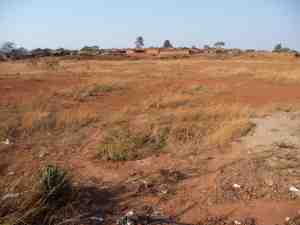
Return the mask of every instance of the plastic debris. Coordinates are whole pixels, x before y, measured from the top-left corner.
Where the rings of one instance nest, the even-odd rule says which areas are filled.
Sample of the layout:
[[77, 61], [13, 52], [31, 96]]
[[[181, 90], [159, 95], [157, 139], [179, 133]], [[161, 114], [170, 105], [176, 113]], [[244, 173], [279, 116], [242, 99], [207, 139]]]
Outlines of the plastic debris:
[[5, 145], [9, 145], [10, 143], [9, 139], [5, 139], [7, 140], [0, 142]]
[[241, 189], [241, 185], [237, 184], [233, 184], [233, 188], [239, 189], [240, 187]]
[[88, 219], [100, 222], [104, 222], [104, 219], [101, 217], [97, 217], [93, 216], [95, 217], [91, 217]]
[[236, 220], [234, 222], [235, 225], [241, 225], [242, 223], [240, 221]]
[[290, 186], [289, 191], [294, 193], [295, 194], [300, 197], [300, 189], [299, 189], [294, 186]]
[[19, 193], [9, 193], [5, 195], [4, 195], [1, 200], [4, 201], [8, 199], [18, 198], [20, 195]]
[[120, 225], [155, 225], [155, 224], [159, 225], [163, 224], [174, 225], [182, 225], [179, 223], [177, 223], [172, 220], [169, 218], [158, 216], [143, 214], [137, 214], [133, 211], [128, 211], [124, 216], [119, 219], [118, 218], [117, 224]]

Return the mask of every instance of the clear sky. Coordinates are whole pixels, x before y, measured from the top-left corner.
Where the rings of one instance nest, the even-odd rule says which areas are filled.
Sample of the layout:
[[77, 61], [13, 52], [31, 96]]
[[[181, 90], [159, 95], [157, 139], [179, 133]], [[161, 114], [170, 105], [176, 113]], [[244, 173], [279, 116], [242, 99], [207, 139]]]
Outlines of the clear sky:
[[102, 48], [121, 47], [132, 47], [136, 37], [140, 35], [144, 37], [146, 46], [161, 46], [164, 39], [170, 39], [175, 46], [190, 46], [194, 45], [200, 47], [206, 44], [211, 44], [217, 41], [225, 41], [229, 47], [265, 49], [272, 49], [275, 44], [280, 42], [286, 47], [300, 50], [300, 0], [0, 0], [0, 43], [8, 40], [30, 49], [40, 47], [46, 47], [55, 48], [59, 47], [70, 48], [79, 48], [85, 45], [98, 45]]

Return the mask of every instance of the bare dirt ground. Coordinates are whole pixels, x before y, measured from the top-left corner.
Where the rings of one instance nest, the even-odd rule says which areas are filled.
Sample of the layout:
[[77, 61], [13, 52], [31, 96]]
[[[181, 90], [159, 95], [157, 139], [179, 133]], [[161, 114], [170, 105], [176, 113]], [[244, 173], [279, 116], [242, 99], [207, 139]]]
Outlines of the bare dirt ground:
[[[300, 92], [300, 61], [295, 59], [258, 59], [245, 57], [224, 60], [202, 59], [116, 61], [39, 59], [36, 63], [26, 61], [0, 63], [0, 158], [0, 194], [23, 191], [30, 186], [31, 179], [43, 165], [56, 164], [68, 170], [80, 192], [80, 211], [88, 211], [97, 216], [104, 217], [108, 224], [130, 210], [153, 210], [171, 216], [182, 222], [195, 224], [210, 217], [228, 217], [232, 220], [241, 221], [247, 218], [254, 218], [257, 224], [268, 225], [283, 224], [287, 217], [291, 218], [300, 214], [300, 198], [298, 194], [289, 190], [291, 186], [300, 189], [300, 118], [299, 114]], [[219, 222], [212, 222], [208, 224], [226, 224]], [[6, 138], [11, 143], [5, 144]]]

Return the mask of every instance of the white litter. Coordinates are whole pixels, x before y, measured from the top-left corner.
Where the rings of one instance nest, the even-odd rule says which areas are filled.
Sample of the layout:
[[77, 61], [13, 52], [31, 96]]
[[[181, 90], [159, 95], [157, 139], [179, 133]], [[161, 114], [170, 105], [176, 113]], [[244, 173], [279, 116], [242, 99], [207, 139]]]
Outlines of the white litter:
[[101, 217], [91, 217], [88, 219], [100, 222], [103, 222], [105, 220]]
[[293, 192], [295, 194], [300, 197], [300, 189], [299, 189], [294, 186], [290, 186], [289, 191]]
[[2, 144], [9, 145], [10, 143], [9, 139], [5, 139], [7, 140], [1, 142]]
[[237, 188], [237, 189], [241, 188], [241, 185], [237, 184], [233, 184], [233, 188]]
[[4, 201], [8, 199], [18, 198], [20, 195], [19, 193], [9, 193], [5, 195], [4, 195], [1, 200]]
[[130, 211], [126, 213], [126, 216], [133, 216], [134, 215], [134, 211]]
[[243, 224], [239, 221], [235, 220], [234, 223], [236, 225], [240, 225]]

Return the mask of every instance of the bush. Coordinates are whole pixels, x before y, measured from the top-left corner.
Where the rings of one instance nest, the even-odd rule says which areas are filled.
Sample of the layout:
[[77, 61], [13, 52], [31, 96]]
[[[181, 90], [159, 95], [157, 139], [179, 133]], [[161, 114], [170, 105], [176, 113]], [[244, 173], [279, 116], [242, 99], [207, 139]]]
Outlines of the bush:
[[[65, 171], [57, 167], [51, 165], [46, 167], [41, 172], [37, 184], [31, 192], [26, 192], [26, 195], [22, 196], [17, 200], [1, 202], [0, 209], [0, 225], [19, 225], [23, 224], [32, 225], [45, 225], [54, 224], [57, 219], [61, 216], [59, 210], [65, 206], [71, 200], [72, 194], [72, 188], [70, 180]], [[6, 210], [8, 206], [10, 210]]]
[[41, 198], [44, 200], [45, 204], [54, 205], [58, 205], [58, 206], [64, 203], [69, 197], [72, 189], [71, 186], [70, 182], [65, 171], [62, 170], [57, 167], [49, 165], [41, 173], [40, 182], [40, 186], [39, 191], [41, 195]]

